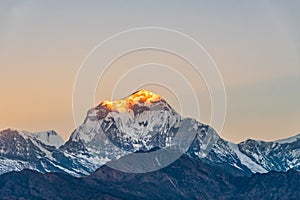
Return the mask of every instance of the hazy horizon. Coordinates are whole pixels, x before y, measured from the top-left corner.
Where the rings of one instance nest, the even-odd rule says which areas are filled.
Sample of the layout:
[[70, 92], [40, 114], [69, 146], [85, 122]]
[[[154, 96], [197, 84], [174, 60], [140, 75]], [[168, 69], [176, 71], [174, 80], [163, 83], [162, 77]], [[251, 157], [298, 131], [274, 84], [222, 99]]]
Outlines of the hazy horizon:
[[[94, 2], [90, 4], [78, 1], [70, 3], [62, 2], [11, 1], [0, 3], [0, 88], [1, 92], [0, 117], [0, 130], [10, 128], [35, 132], [47, 130], [55, 130], [66, 140], [75, 128], [72, 112], [72, 99], [73, 85], [80, 65], [91, 50], [99, 43], [114, 34], [131, 28], [151, 26], [171, 28], [190, 35], [206, 48], [218, 66], [224, 82], [227, 96], [227, 114], [224, 128], [221, 137], [234, 142], [239, 142], [248, 138], [270, 141], [293, 136], [300, 133], [300, 91], [300, 37], [299, 14], [300, 2], [294, 1], [259, 1], [227, 3], [223, 2], [192, 1], [182, 2], [178, 1], [152, 2]], [[178, 69], [186, 70], [188, 66], [177, 58], [171, 55], [148, 50], [133, 53], [113, 64], [114, 69], [123, 69], [107, 72], [113, 74], [96, 90], [95, 100], [99, 102], [110, 99], [111, 89], [111, 82], [117, 80], [117, 75], [126, 68], [151, 60], [161, 61]], [[192, 72], [185, 72], [194, 84], [198, 84], [196, 96], [200, 99], [201, 116], [200, 122], [209, 123], [211, 108], [207, 91], [203, 82], [195, 82]], [[165, 98], [176, 109], [180, 108], [175, 96], [165, 89], [149, 85], [146, 89], [151, 89]], [[128, 85], [128, 89], [134, 89], [132, 85]]]

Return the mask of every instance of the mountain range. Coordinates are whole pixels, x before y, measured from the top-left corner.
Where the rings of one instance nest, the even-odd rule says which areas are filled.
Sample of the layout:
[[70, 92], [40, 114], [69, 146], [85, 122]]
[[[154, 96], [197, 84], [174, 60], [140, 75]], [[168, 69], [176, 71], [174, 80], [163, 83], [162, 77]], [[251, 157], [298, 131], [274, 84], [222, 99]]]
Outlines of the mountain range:
[[139, 151], [147, 151], [154, 148], [167, 148], [173, 145], [178, 131], [187, 122], [192, 130], [185, 130], [185, 135], [193, 137], [189, 148], [184, 150], [187, 155], [206, 163], [224, 168], [235, 173], [241, 173], [249, 175], [253, 173], [266, 173], [270, 171], [280, 171], [285, 172], [291, 169], [300, 170], [300, 135], [285, 139], [272, 142], [257, 141], [249, 139], [237, 144], [222, 139], [210, 126], [202, 124], [194, 119], [182, 117], [162, 98], [158, 95], [146, 90], [141, 90], [122, 100], [111, 102], [106, 101], [89, 110], [85, 121], [71, 135], [68, 141], [64, 143], [62, 139], [56, 132], [52, 131], [33, 133], [8, 129], [0, 132], [0, 174], [12, 171], [19, 171], [23, 169], [31, 169], [41, 172], [63, 172], [75, 176], [88, 175], [109, 161], [117, 159], [125, 155]]
[[[158, 192], [170, 191], [163, 193], [170, 199], [227, 199], [262, 198], [271, 199], [286, 192], [289, 199], [299, 197], [298, 193], [292, 190], [299, 188], [300, 154], [300, 135], [285, 139], [271, 142], [258, 141], [249, 139], [238, 144], [227, 141], [221, 138], [212, 127], [201, 123], [194, 119], [181, 116], [160, 96], [146, 90], [140, 90], [125, 98], [117, 101], [105, 101], [89, 110], [83, 123], [74, 131], [66, 142], [54, 131], [32, 133], [8, 129], [0, 132], [0, 190], [1, 196], [10, 199], [17, 198], [44, 199], [46, 194], [51, 199], [62, 199], [69, 198], [84, 199], [88, 198], [95, 199], [96, 195], [101, 199], [120, 198], [126, 194], [129, 199], [144, 198], [159, 199]], [[146, 160], [141, 160], [142, 171], [154, 166], [159, 170], [141, 174], [120, 172], [110, 166], [121, 161], [123, 169], [137, 170], [132, 163], [127, 164], [122, 160], [142, 154], [160, 150], [167, 152], [163, 158]], [[161, 161], [167, 160], [174, 154], [167, 154], [171, 150], [183, 154], [179, 159], [165, 168], [161, 166]], [[75, 184], [77, 189], [74, 193], [66, 193], [64, 197], [61, 190], [74, 191]], [[55, 198], [50, 197], [56, 193], [62, 195]], [[270, 185], [260, 181], [269, 181]], [[28, 182], [30, 185], [21, 185]], [[157, 192], [153, 197], [153, 191]]]

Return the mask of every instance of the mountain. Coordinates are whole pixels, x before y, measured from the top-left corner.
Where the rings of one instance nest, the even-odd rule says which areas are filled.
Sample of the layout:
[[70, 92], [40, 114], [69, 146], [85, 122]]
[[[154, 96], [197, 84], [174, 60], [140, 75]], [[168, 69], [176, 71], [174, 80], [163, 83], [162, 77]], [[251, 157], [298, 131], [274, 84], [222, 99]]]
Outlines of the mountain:
[[221, 168], [209, 165], [186, 155], [183, 155], [176, 161], [167, 167], [154, 172], [138, 174], [134, 173], [126, 173], [115, 170], [105, 165], [100, 168], [90, 175], [85, 177], [77, 178], [66, 174], [56, 173], [49, 173], [43, 174], [30, 170], [24, 170], [20, 172], [11, 172], [0, 176], [0, 189], [1, 199], [152, 199], [203, 199], [207, 200], [214, 199], [266, 199], [270, 200], [275, 199], [298, 199], [300, 195], [300, 172], [290, 170], [287, 172], [271, 172], [264, 174], [255, 174], [250, 177], [246, 176], [234, 176]]
[[[0, 134], [0, 174], [15, 170], [32, 169], [42, 172], [62, 172], [77, 176], [89, 175], [109, 161], [116, 160], [126, 155], [141, 151], [148, 151], [152, 149], [171, 149], [189, 156], [206, 164], [223, 169], [234, 174], [245, 174], [249, 176], [254, 173], [266, 173], [270, 171], [281, 171], [285, 172], [291, 169], [300, 170], [300, 135], [288, 139], [271, 142], [249, 140], [236, 144], [224, 140], [209, 126], [198, 122], [194, 119], [184, 117], [179, 115], [162, 97], [147, 90], [140, 90], [123, 99], [115, 101], [105, 101], [88, 111], [86, 119], [71, 135], [68, 141], [64, 145], [61, 138], [53, 131], [33, 134], [23, 131], [3, 130]], [[148, 164], [153, 167], [153, 162]]]
[[58, 150], [58, 148], [64, 144], [63, 140], [56, 132], [52, 131], [43, 132], [37, 133], [31, 133], [24, 131], [17, 131], [8, 129], [0, 132], [0, 174], [5, 173], [11, 171], [19, 171], [23, 169], [31, 169], [36, 170], [42, 172], [58, 171], [63, 171], [56, 160], [52, 157], [52, 153]]
[[141, 90], [124, 99], [116, 101], [106, 101], [101, 103], [96, 107], [90, 110], [83, 124], [73, 132], [68, 142], [62, 148], [67, 156], [76, 162], [73, 166], [77, 168], [81, 166], [87, 166], [89, 167], [81, 170], [82, 174], [88, 174], [109, 161], [137, 151], [145, 151], [156, 147], [165, 148], [176, 144], [175, 139], [184, 124], [189, 124], [194, 130], [185, 130], [184, 134], [186, 138], [194, 137], [189, 149], [177, 149], [180, 151], [184, 150], [190, 156], [212, 165], [219, 166], [235, 173], [243, 173], [249, 175], [253, 173], [265, 173], [269, 171], [287, 171], [291, 169], [299, 170], [300, 162], [300, 141], [297, 136], [282, 141], [268, 142], [249, 140], [236, 144], [224, 140], [210, 127], [200, 123], [193, 119], [182, 117], [162, 98], [158, 95], [145, 90]]
[[[112, 102], [106, 101], [101, 103], [96, 107], [90, 110], [83, 124], [74, 131], [69, 140], [60, 148], [68, 158], [72, 158], [73, 162], [70, 167], [74, 166], [83, 174], [88, 174], [94, 171], [108, 161], [117, 159], [125, 155], [138, 151], [146, 151], [156, 147], [161, 148], [166, 148], [177, 145], [176, 137], [180, 137], [180, 130], [184, 128], [185, 139], [193, 139], [196, 137], [198, 155], [204, 157], [210, 150], [219, 137], [213, 129], [206, 125], [200, 123], [193, 119], [182, 117], [163, 99], [158, 95], [146, 90], [141, 90], [122, 100]], [[187, 150], [182, 145], [176, 150]]]
[[249, 139], [245, 141], [238, 144], [234, 144], [230, 142], [225, 141], [220, 138], [219, 140], [205, 159], [206, 161], [215, 165], [226, 163], [231, 165], [242, 170], [247, 174], [252, 173], [265, 173], [271, 171], [282, 171], [284, 172], [292, 169], [300, 171], [300, 135], [298, 135], [287, 139], [271, 142], [258, 141]]

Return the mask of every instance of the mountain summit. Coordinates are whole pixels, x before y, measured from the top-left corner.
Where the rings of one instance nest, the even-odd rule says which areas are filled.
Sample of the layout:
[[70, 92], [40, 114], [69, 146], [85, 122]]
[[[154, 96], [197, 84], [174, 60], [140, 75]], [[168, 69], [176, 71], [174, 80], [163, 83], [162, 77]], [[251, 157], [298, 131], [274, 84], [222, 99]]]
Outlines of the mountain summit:
[[142, 89], [134, 93], [128, 97], [124, 99], [115, 101], [105, 101], [101, 103], [100, 102], [100, 106], [104, 106], [108, 108], [109, 110], [113, 111], [124, 112], [132, 110], [135, 106], [148, 105], [152, 105], [150, 104], [155, 103], [162, 100], [162, 99], [160, 96], [160, 95], [155, 94], [150, 91]]

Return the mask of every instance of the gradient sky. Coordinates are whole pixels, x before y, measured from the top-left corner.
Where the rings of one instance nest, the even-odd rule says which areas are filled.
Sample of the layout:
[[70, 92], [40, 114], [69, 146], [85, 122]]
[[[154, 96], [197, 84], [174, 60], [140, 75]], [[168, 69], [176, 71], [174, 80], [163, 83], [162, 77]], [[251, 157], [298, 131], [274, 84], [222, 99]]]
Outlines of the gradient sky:
[[[204, 46], [218, 65], [226, 87], [228, 110], [224, 129], [220, 136], [226, 139], [236, 142], [249, 138], [267, 140], [273, 140], [290, 136], [300, 133], [300, 24], [300, 1], [294, 1], [183, 1], [173, 1], [91, 1], [87, 3], [83, 1], [0, 1], [0, 8], [0, 110], [0, 129], [11, 128], [33, 131], [54, 130], [67, 139], [75, 127], [72, 114], [72, 97], [73, 85], [78, 68], [91, 49], [111, 35], [130, 28], [150, 26], [171, 28], [185, 33], [191, 36]], [[146, 60], [150, 58], [160, 59], [183, 68], [184, 63], [176, 62], [174, 57], [145, 51], [131, 55], [115, 64], [117, 69], [143, 58]], [[208, 123], [210, 110], [209, 99], [200, 81], [197, 95], [202, 101], [200, 106], [203, 113], [201, 121]], [[154, 89], [163, 95], [175, 108], [179, 107], [170, 93], [159, 88]], [[99, 101], [109, 98], [110, 90], [98, 89], [95, 98]]]

